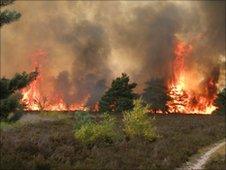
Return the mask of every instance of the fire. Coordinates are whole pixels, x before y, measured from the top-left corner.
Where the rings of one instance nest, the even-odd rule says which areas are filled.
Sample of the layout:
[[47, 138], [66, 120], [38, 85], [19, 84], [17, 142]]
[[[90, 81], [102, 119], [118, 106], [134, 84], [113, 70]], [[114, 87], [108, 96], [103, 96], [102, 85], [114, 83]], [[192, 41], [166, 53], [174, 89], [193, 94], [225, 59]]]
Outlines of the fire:
[[79, 102], [68, 104], [64, 101], [62, 96], [60, 92], [54, 91], [53, 84], [51, 81], [51, 79], [47, 78], [46, 74], [42, 74], [45, 72], [49, 73], [48, 72], [43, 66], [47, 65], [46, 56], [47, 54], [41, 50], [40, 50], [36, 52], [31, 56], [30, 56], [32, 60], [32, 67], [38, 69], [39, 74], [37, 78], [26, 87], [22, 89], [21, 89], [20, 93], [21, 92], [23, 96], [21, 100], [21, 103], [25, 106], [25, 110], [30, 111], [38, 111], [42, 110], [47, 111], [69, 111], [82, 110], [86, 110], [88, 109], [85, 104], [89, 97], [89, 96], [84, 97], [84, 99]]
[[[209, 78], [205, 83], [203, 87], [194, 88], [188, 87], [193, 84], [197, 84], [200, 85], [202, 81], [197, 78], [199, 77], [194, 77], [190, 76], [191, 72], [185, 70], [185, 64], [184, 66], [185, 61], [184, 61], [186, 56], [187, 58], [192, 51], [192, 47], [191, 45], [184, 42], [177, 41], [175, 49], [174, 51], [175, 59], [173, 63], [173, 77], [169, 82], [168, 84], [169, 94], [172, 100], [167, 103], [167, 104], [169, 108], [169, 112], [174, 113], [182, 113], [211, 114], [216, 108], [213, 104], [213, 102], [216, 96], [216, 83], [213, 78]], [[214, 89], [213, 92], [210, 93], [211, 89]]]
[[21, 90], [21, 92], [23, 95], [22, 101], [21, 99], [22, 104], [26, 106], [26, 109], [24, 110], [35, 111], [43, 110], [48, 111], [68, 111], [83, 110], [87, 110], [87, 108], [84, 103], [87, 99], [79, 103], [74, 103], [69, 105], [65, 103], [63, 99], [59, 96], [61, 95], [54, 95], [46, 97], [46, 95], [44, 98], [40, 91], [40, 85], [42, 81], [42, 79], [40, 75], [39, 75], [36, 80], [35, 80], [30, 84], [28, 86]]

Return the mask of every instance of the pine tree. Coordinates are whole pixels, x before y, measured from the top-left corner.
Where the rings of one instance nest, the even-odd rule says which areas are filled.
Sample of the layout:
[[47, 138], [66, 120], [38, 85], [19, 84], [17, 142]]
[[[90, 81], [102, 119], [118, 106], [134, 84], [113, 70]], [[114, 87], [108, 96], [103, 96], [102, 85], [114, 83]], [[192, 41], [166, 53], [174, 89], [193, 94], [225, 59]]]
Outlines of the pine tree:
[[121, 77], [119, 77], [112, 81], [111, 88], [105, 92], [100, 101], [99, 100], [100, 111], [105, 112], [115, 112], [120, 113], [126, 110], [132, 109], [133, 107], [133, 100], [138, 96], [133, 91], [137, 84], [135, 83], [129, 83], [129, 76], [126, 75], [128, 74], [123, 73]]
[[[3, 77], [0, 78], [0, 90], [1, 88], [0, 95], [0, 119], [4, 119], [7, 118], [9, 113], [21, 108], [20, 102], [19, 101], [22, 97], [23, 96], [17, 91], [26, 86], [31, 82], [37, 77], [38, 73], [37, 68], [35, 71], [28, 74], [29, 73], [23, 72], [22, 74], [16, 73], [14, 77], [10, 79]], [[21, 14], [15, 11], [4, 10], [3, 13], [1, 9], [0, 16], [0, 26], [2, 26], [16, 20], [20, 18]], [[8, 5], [13, 3], [16, 0], [1, 0], [0, 6], [1, 8]]]
[[220, 92], [218, 93], [217, 97], [214, 102], [214, 104], [217, 108], [215, 111], [215, 113], [220, 114], [226, 114], [226, 88], [225, 88]]
[[144, 89], [144, 94], [143, 92], [142, 96], [144, 100], [144, 101], [150, 105], [150, 109], [154, 111], [155, 113], [159, 110], [163, 112], [168, 112], [167, 101], [171, 99], [170, 98], [167, 91], [167, 87], [163, 79], [153, 79], [146, 83], [148, 88]]
[[0, 90], [1, 88], [0, 95], [0, 119], [7, 118], [8, 114], [8, 113], [16, 111], [16, 110], [21, 108], [19, 101], [22, 97], [21, 94], [17, 91], [25, 87], [36, 78], [38, 74], [37, 69], [36, 71], [29, 73], [23, 72], [22, 74], [16, 73], [14, 77], [12, 79], [8, 79], [4, 77], [2, 78], [0, 78]]
[[[14, 10], [12, 11], [6, 9], [2, 11], [1, 9], [0, 16], [0, 27], [1, 27], [6, 24], [8, 24], [19, 19], [21, 16], [22, 15], [18, 12]], [[1, 6], [1, 8], [8, 5], [12, 4], [15, 0], [1, 0], [0, 8]]]

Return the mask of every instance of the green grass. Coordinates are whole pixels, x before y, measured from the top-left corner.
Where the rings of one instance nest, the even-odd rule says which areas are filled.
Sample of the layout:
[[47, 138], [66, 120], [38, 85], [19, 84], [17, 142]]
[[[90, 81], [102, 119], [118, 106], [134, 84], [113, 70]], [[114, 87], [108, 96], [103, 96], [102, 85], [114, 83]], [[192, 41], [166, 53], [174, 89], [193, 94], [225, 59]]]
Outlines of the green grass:
[[[107, 145], [96, 145], [89, 147], [82, 145], [79, 141], [75, 139], [73, 133], [74, 119], [72, 118], [57, 121], [45, 122], [41, 122], [33, 124], [26, 124], [18, 128], [13, 128], [6, 131], [2, 131], [0, 140], [1, 160], [1, 165], [0, 169], [60, 169], [145, 169], [173, 169], [180, 166], [187, 161], [190, 156], [198, 152], [200, 148], [207, 146], [220, 140], [225, 137], [225, 117], [221, 116], [199, 115], [159, 115], [155, 117], [154, 124], [160, 137], [153, 142], [148, 141], [140, 138], [126, 139]], [[117, 116], [118, 126], [118, 130], [122, 129], [122, 116]]]
[[12, 128], [18, 127], [22, 124], [21, 123], [17, 122], [10, 122], [4, 121], [0, 121], [0, 129], [1, 131], [4, 130]]

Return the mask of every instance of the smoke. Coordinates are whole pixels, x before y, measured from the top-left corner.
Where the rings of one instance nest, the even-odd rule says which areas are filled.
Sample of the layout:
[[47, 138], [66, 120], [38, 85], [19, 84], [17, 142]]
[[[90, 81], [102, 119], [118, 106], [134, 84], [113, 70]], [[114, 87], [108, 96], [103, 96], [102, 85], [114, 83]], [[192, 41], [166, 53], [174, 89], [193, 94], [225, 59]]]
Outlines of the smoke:
[[211, 77], [215, 68], [220, 68], [220, 75], [216, 78], [220, 77], [220, 86], [225, 85], [224, 78], [225, 67], [221, 64], [225, 61], [225, 1], [207, 2], [155, 2], [157, 1], [149, 2], [101, 2], [52, 1], [48, 1], [44, 2], [40, 1], [31, 2], [27, 1], [19, 1], [9, 7], [17, 10], [22, 13], [21, 19], [17, 22], [4, 26], [1, 30], [1, 76], [10, 76], [18, 72], [31, 70], [30, 65], [30, 54], [38, 49], [42, 49], [48, 53], [48, 64], [44, 65], [45, 76], [51, 77], [47, 79], [53, 81], [55, 93], [59, 93], [68, 104], [84, 99], [89, 96], [88, 104], [92, 104], [99, 99], [109, 85], [112, 79], [124, 72], [128, 73], [132, 80], [138, 83], [137, 92], [141, 92], [145, 87], [145, 82], [152, 78], [163, 78], [166, 80], [172, 77], [172, 63], [175, 57], [173, 52], [176, 41], [179, 39], [191, 44], [193, 49], [191, 54], [185, 59], [186, 70], [197, 70], [203, 76], [203, 80], [207, 79]]

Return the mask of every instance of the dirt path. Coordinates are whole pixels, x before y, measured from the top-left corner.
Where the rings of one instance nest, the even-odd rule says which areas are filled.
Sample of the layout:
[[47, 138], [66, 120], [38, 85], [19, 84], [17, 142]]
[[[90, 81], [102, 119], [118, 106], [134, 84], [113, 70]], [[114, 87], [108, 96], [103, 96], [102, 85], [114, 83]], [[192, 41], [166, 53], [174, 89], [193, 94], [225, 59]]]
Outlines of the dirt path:
[[195, 155], [192, 159], [191, 157], [191, 161], [187, 162], [184, 166], [181, 166], [183, 167], [178, 169], [182, 170], [198, 170], [203, 169], [205, 165], [209, 160], [212, 156], [213, 155], [214, 155], [217, 150], [222, 147], [225, 147], [226, 144], [225, 139], [223, 141], [219, 142], [208, 148], [209, 149], [205, 151], [205, 152], [200, 155]]

